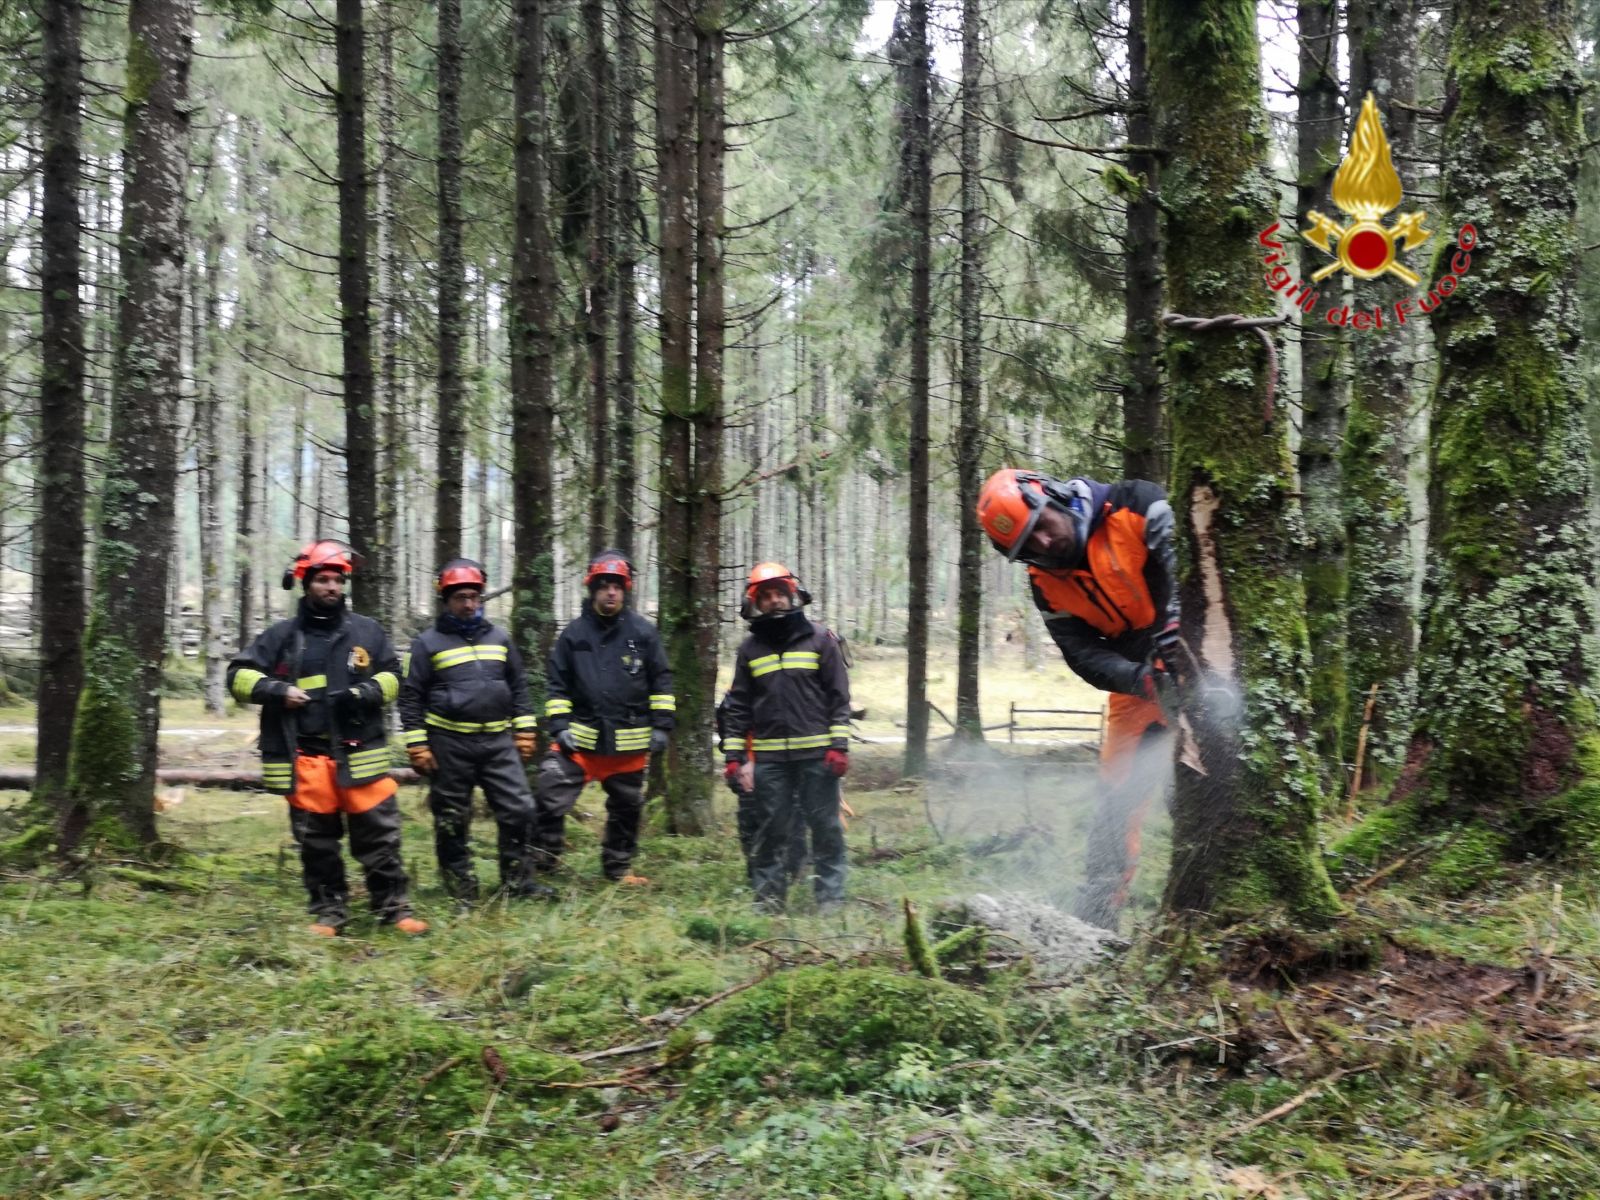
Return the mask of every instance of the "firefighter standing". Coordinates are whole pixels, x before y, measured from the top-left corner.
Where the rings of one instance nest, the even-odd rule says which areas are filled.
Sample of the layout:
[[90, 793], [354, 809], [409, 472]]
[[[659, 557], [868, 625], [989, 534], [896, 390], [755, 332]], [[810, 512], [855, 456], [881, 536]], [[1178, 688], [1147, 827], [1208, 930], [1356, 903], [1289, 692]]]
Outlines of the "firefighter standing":
[[435, 820], [435, 847], [443, 884], [451, 895], [467, 903], [478, 899], [479, 889], [469, 844], [473, 787], [480, 786], [497, 825], [500, 885], [507, 896], [524, 897], [554, 894], [533, 879], [531, 850], [534, 803], [522, 763], [532, 760], [537, 747], [537, 720], [531, 710], [523, 661], [506, 631], [484, 618], [481, 599], [487, 582], [484, 567], [471, 559], [457, 558], [441, 566], [435, 582], [443, 609], [434, 626], [413, 640], [399, 701], [407, 751], [414, 769], [430, 779], [429, 806]]
[[607, 819], [602, 839], [601, 867], [608, 881], [645, 885], [649, 880], [631, 873], [643, 808], [645, 771], [650, 755], [664, 752], [675, 723], [676, 705], [670, 668], [655, 625], [626, 606], [633, 579], [633, 567], [619, 550], [604, 550], [589, 562], [583, 581], [590, 595], [578, 617], [564, 628], [551, 649], [547, 672], [546, 719], [553, 743], [541, 763], [538, 782], [535, 863], [540, 871], [554, 871], [565, 848], [565, 820], [586, 782], [600, 782], [606, 796]]
[[[824, 911], [842, 902], [846, 870], [845, 847], [838, 782], [848, 769], [849, 682], [839, 644], [825, 628], [810, 621], [802, 610], [811, 598], [782, 563], [759, 563], [750, 573], [743, 610], [751, 629], [737, 653], [724, 715], [726, 776], [741, 789], [741, 828], [750, 831], [749, 874], [759, 907], [780, 911], [786, 903], [788, 879], [784, 861], [796, 810], [811, 833], [817, 904]], [[746, 736], [755, 756], [750, 762]]]
[[1161, 487], [1141, 479], [1105, 484], [1082, 478], [1060, 480], [1034, 472], [1005, 469], [992, 474], [979, 494], [976, 512], [993, 545], [1010, 560], [1027, 563], [1034, 600], [1068, 666], [1089, 684], [1112, 693], [1100, 758], [1102, 789], [1090, 832], [1085, 883], [1076, 908], [1081, 919], [1114, 928], [1138, 862], [1142, 824], [1151, 799], [1170, 778], [1170, 747], [1166, 745], [1167, 725], [1159, 699], [1173, 673], [1179, 626], [1172, 510]]
[[340, 841], [347, 823], [351, 852], [363, 866], [371, 908], [381, 921], [408, 935], [424, 933], [428, 925], [412, 915], [401, 854], [400, 818], [382, 709], [399, 691], [399, 665], [387, 635], [375, 620], [347, 610], [343, 587], [361, 560], [347, 545], [323, 539], [303, 548], [282, 581], [287, 590], [298, 580], [304, 591], [297, 616], [273, 624], [228, 664], [228, 685], [235, 699], [262, 705], [259, 742], [265, 790], [287, 796], [313, 921], [311, 933], [334, 937], [348, 920], [348, 894]]

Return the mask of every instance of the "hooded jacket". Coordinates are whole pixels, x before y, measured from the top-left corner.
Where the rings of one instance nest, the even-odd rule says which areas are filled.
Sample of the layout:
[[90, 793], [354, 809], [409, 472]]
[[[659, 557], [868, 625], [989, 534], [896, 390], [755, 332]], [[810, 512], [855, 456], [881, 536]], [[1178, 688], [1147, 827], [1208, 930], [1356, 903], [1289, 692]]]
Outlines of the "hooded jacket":
[[563, 629], [552, 647], [547, 666], [546, 720], [552, 738], [569, 728], [579, 750], [593, 755], [634, 754], [648, 750], [652, 729], [673, 730], [676, 708], [672, 673], [655, 625], [626, 606], [611, 620], [596, 615], [590, 601], [585, 601], [579, 616]]
[[[387, 775], [392, 766], [382, 711], [399, 693], [399, 663], [386, 632], [374, 619], [341, 608], [329, 644], [324, 672], [314, 676], [301, 675], [300, 666], [306, 639], [307, 601], [302, 599], [301, 614], [270, 626], [230, 662], [226, 676], [230, 692], [239, 702], [261, 704], [259, 744], [265, 790], [286, 796], [293, 794], [298, 740], [297, 711], [282, 703], [292, 685], [327, 701], [328, 736], [341, 787], [355, 787]], [[357, 695], [341, 700], [353, 688]]]
[[1141, 479], [1107, 484], [1076, 477], [1046, 484], [1051, 497], [1070, 511], [1078, 534], [1079, 560], [1073, 567], [1055, 570], [1029, 566], [1033, 597], [1051, 636], [1074, 672], [1098, 689], [1137, 695], [1140, 672], [1153, 647], [1154, 634], [1179, 619], [1172, 511], [1163, 488]]

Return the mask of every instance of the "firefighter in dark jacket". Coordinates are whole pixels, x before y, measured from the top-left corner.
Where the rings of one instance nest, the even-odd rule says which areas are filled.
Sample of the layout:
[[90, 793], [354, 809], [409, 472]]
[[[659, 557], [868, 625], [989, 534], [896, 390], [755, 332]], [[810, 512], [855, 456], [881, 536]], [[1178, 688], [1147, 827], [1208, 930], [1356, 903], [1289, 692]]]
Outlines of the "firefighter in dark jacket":
[[1171, 746], [1161, 700], [1175, 684], [1179, 620], [1172, 510], [1161, 487], [1139, 479], [1105, 484], [1084, 478], [1060, 480], [1034, 472], [1007, 469], [993, 473], [980, 492], [976, 512], [993, 545], [1011, 561], [1027, 563], [1034, 600], [1069, 667], [1089, 684], [1112, 693], [1100, 756], [1101, 790], [1088, 844], [1086, 878], [1076, 915], [1114, 929], [1138, 861], [1143, 820], [1152, 798], [1163, 791], [1171, 777]]
[[295, 840], [299, 846], [314, 935], [334, 937], [348, 920], [348, 893], [340, 839], [347, 824], [351, 851], [364, 869], [370, 904], [380, 921], [410, 935], [426, 932], [427, 924], [412, 915], [401, 854], [400, 818], [382, 709], [399, 691], [399, 664], [385, 631], [374, 620], [347, 610], [343, 587], [361, 560], [343, 543], [322, 540], [303, 548], [282, 581], [288, 590], [299, 580], [304, 590], [297, 616], [273, 624], [232, 660], [227, 671], [230, 691], [240, 702], [262, 705], [259, 742], [265, 790], [287, 796]]
[[633, 579], [633, 566], [619, 550], [603, 550], [589, 562], [583, 581], [590, 595], [578, 617], [564, 628], [551, 649], [547, 672], [546, 719], [553, 742], [541, 763], [538, 780], [536, 865], [542, 872], [556, 869], [565, 846], [565, 820], [586, 782], [599, 782], [606, 796], [607, 818], [602, 838], [601, 865], [604, 876], [614, 882], [643, 886], [649, 879], [631, 873], [643, 808], [645, 772], [650, 755], [665, 751], [675, 722], [676, 705], [670, 668], [656, 626], [626, 606]]
[[751, 630], [738, 650], [724, 715], [726, 776], [742, 792], [740, 804], [749, 808], [740, 825], [750, 831], [749, 874], [759, 907], [780, 911], [786, 903], [788, 880], [785, 861], [794, 814], [798, 811], [811, 835], [818, 909], [831, 909], [843, 900], [846, 866], [844, 834], [840, 810], [839, 779], [848, 771], [849, 683], [839, 643], [824, 628], [808, 620], [802, 609], [811, 599], [784, 565], [768, 561], [752, 569], [742, 610]]
[[438, 570], [436, 587], [443, 609], [434, 626], [412, 641], [399, 699], [406, 749], [416, 772], [430, 779], [429, 806], [435, 820], [435, 851], [445, 889], [458, 900], [476, 902], [480, 893], [469, 844], [473, 787], [481, 787], [497, 826], [500, 886], [509, 897], [526, 897], [553, 894], [533, 879], [531, 852], [534, 805], [523, 764], [534, 757], [537, 746], [537, 720], [531, 709], [522, 658], [506, 631], [484, 618], [481, 601], [487, 582], [484, 566], [470, 559], [453, 559]]

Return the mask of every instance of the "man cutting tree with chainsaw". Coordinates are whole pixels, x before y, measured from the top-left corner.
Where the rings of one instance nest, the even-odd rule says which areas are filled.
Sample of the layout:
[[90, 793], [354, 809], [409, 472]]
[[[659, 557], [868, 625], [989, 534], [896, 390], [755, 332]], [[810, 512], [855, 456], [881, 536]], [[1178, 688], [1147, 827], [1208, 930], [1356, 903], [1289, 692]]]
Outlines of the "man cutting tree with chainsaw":
[[975, 511], [992, 544], [1009, 560], [1027, 563], [1034, 600], [1069, 667], [1089, 684], [1112, 693], [1100, 758], [1101, 789], [1089, 836], [1085, 881], [1075, 908], [1079, 918], [1114, 929], [1137, 864], [1142, 825], [1152, 797], [1171, 781], [1171, 755], [1167, 714], [1175, 711], [1182, 653], [1170, 506], [1161, 487], [1139, 479], [1106, 484], [1083, 478], [1061, 480], [1036, 472], [1005, 468], [992, 474], [980, 492]]

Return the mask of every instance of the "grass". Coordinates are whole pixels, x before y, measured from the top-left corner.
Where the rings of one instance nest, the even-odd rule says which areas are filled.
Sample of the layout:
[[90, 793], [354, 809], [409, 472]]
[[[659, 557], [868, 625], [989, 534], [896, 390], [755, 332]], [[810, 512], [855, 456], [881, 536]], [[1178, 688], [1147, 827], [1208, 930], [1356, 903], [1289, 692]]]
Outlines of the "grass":
[[[1529, 1198], [1600, 1195], [1600, 1074], [1592, 1041], [1542, 1049], [1474, 1021], [1407, 1028], [1385, 1018], [1383, 1003], [1319, 1001], [1316, 983], [1269, 994], [1192, 975], [1169, 979], [1156, 941], [1068, 987], [1028, 988], [1029, 977], [1003, 971], [981, 988], [919, 979], [905, 966], [898, 909], [903, 895], [930, 911], [945, 897], [1011, 885], [1056, 895], [1073, 880], [1072, 814], [1061, 817], [1062, 842], [988, 855], [930, 838], [918, 794], [857, 792], [851, 903], [840, 917], [817, 918], [801, 895], [789, 919], [752, 916], [733, 838], [647, 838], [639, 865], [655, 882], [649, 890], [616, 890], [598, 881], [595, 819], [577, 822], [559, 904], [455, 913], [438, 889], [420, 790], [407, 790], [405, 842], [431, 935], [409, 942], [364, 922], [334, 943], [308, 938], [281, 803], [262, 795], [197, 791], [164, 818], [164, 833], [192, 849], [197, 896], [143, 891], [96, 869], [71, 880], [8, 876], [0, 886], [0, 1193], [10, 1197], [653, 1197], [1211, 1197], [1433, 1197], [1474, 1181], [1520, 1182]], [[1364, 903], [1413, 954], [1437, 953], [1508, 965], [1526, 961], [1529, 943], [1556, 945], [1563, 1020], [1595, 1026], [1600, 917], [1593, 891], [1543, 878], [1463, 905], [1383, 892]], [[713, 1005], [671, 1033], [669, 1017], [778, 964], [773, 979]], [[580, 1061], [583, 1053], [666, 1040], [636, 1055]], [[909, 853], [869, 865], [858, 860], [870, 845]], [[1151, 903], [1162, 864], [1149, 855], [1144, 904]], [[1251, 1122], [1300, 1097], [1294, 1110], [1254, 1127]]]

